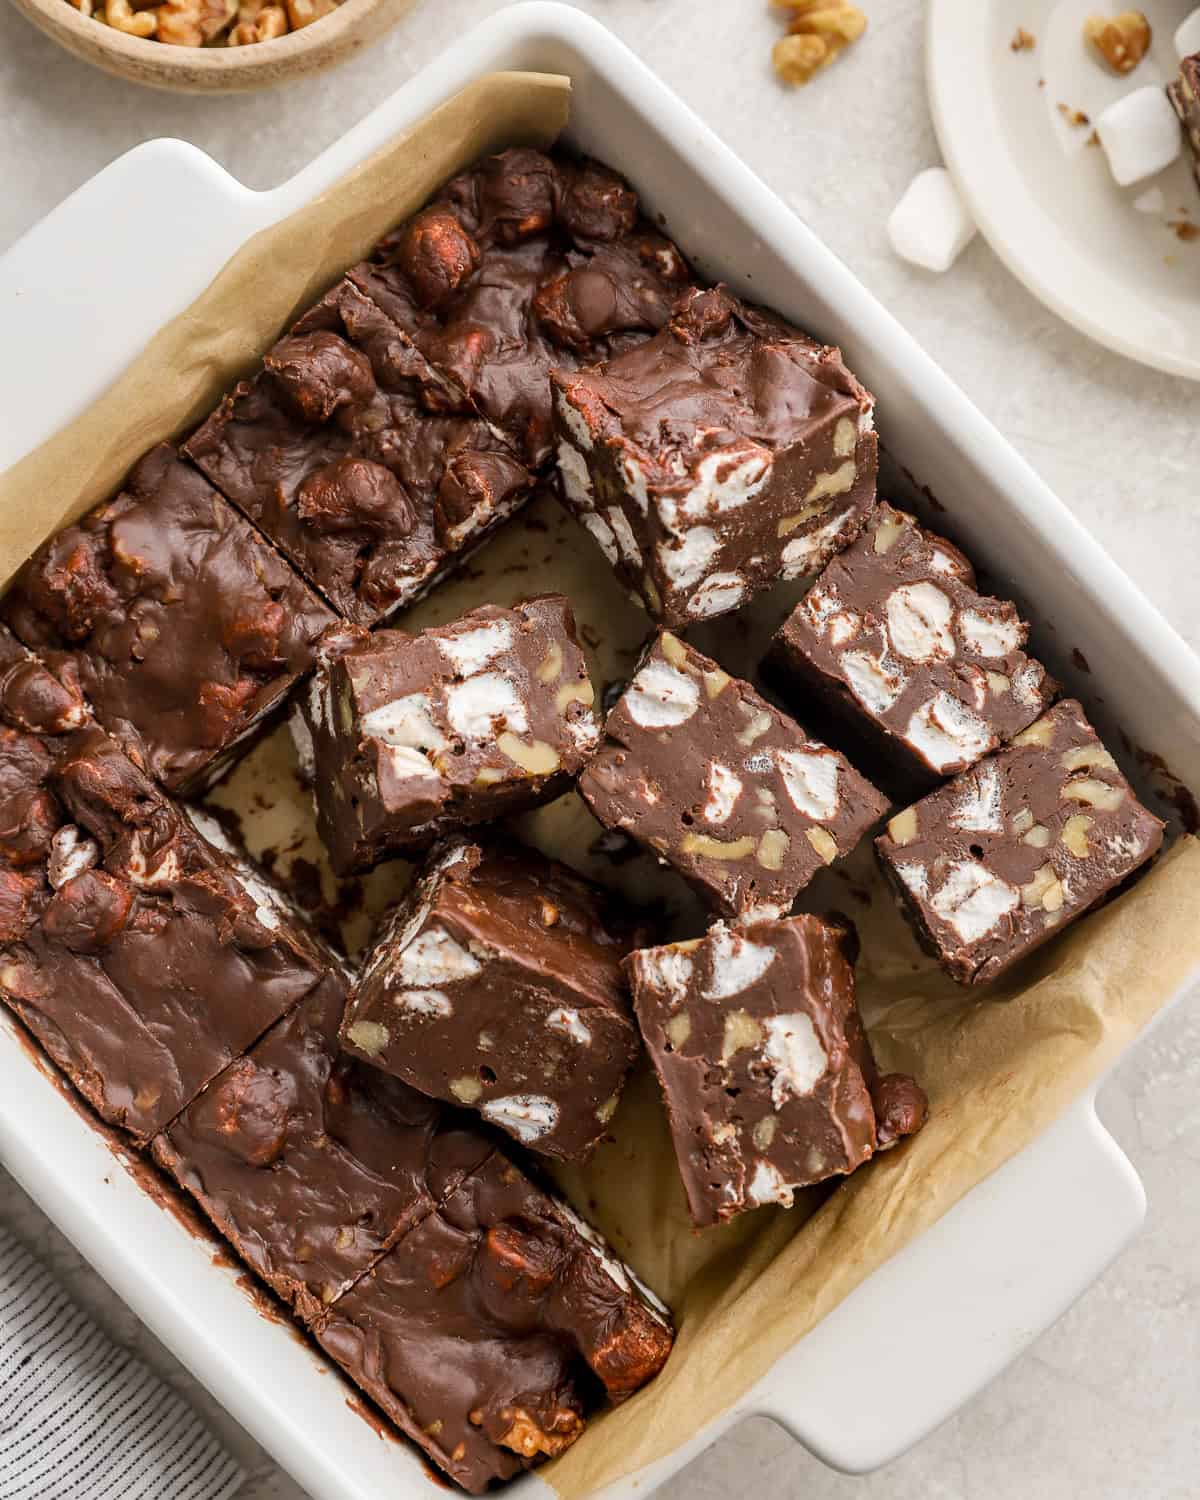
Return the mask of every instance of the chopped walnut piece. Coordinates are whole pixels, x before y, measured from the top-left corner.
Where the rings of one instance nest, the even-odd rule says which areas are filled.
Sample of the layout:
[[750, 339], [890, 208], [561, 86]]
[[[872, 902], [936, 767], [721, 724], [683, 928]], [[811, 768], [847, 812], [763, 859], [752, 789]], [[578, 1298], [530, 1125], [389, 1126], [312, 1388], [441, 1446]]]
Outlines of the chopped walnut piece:
[[1034, 50], [1036, 43], [1036, 37], [1023, 27], [1018, 27], [1010, 43], [1010, 50], [1015, 53]]
[[237, 12], [237, 19], [227, 39], [227, 45], [232, 46], [250, 45], [287, 34], [289, 27], [287, 13], [283, 6], [278, 4], [264, 4], [262, 0], [241, 0]]
[[782, 81], [791, 84], [806, 84], [815, 73], [832, 63], [843, 49], [863, 35], [867, 22], [864, 13], [846, 0], [772, 0], [773, 6], [793, 12], [787, 35], [774, 45], [772, 56], [775, 71]]
[[157, 18], [156, 38], [162, 43], [191, 47], [201, 47], [215, 40], [229, 25], [236, 15], [236, 0], [169, 0], [151, 13]]
[[135, 12], [128, 0], [106, 0], [103, 17], [108, 25], [127, 34], [148, 38], [154, 35], [158, 25], [156, 12]]
[[1146, 54], [1152, 39], [1152, 29], [1145, 15], [1139, 11], [1125, 11], [1112, 18], [1092, 15], [1084, 22], [1084, 37], [1100, 54], [1115, 73], [1123, 75], [1132, 71]]

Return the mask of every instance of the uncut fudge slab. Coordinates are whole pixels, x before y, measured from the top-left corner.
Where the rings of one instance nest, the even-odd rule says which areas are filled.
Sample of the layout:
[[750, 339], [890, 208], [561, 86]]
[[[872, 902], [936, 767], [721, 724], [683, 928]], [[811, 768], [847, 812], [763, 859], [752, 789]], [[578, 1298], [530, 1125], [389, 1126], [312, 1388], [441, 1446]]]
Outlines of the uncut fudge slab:
[[21, 880], [0, 938], [0, 994], [99, 1114], [143, 1143], [160, 1130], [218, 1073], [324, 977], [329, 965], [313, 940], [243, 880], [113, 742], [96, 729], [84, 729], [53, 750], [38, 740], [41, 783], [36, 792], [44, 847], [38, 860], [14, 872]]
[[625, 831], [678, 871], [711, 906], [728, 916], [781, 916], [820, 867], [849, 852], [886, 809], [887, 802], [840, 753], [820, 743], [758, 695], [748, 683], [730, 677], [717, 664], [666, 631], [649, 646], [632, 681], [607, 716], [604, 742], [580, 778], [579, 791], [604, 827]]
[[439, 1466], [471, 1493], [481, 1493], [495, 1480], [509, 1478], [540, 1456], [558, 1454], [579, 1436], [598, 1387], [614, 1402], [624, 1400], [660, 1371], [674, 1338], [666, 1308], [615, 1257], [592, 1228], [498, 1153], [334, 1305], [317, 1334], [322, 1347]]
[[343, 279], [266, 354], [263, 368], [252, 381], [239, 384], [185, 444], [184, 451], [226, 496], [242, 509], [346, 618], [367, 626], [419, 598], [527, 498], [532, 477], [505, 442], [478, 416], [425, 411], [421, 392], [432, 380], [424, 361], [376, 304]]
[[1193, 173], [1200, 188], [1200, 52], [1185, 58], [1181, 61], [1179, 77], [1167, 86], [1167, 93], [1178, 115], [1193, 158]]
[[67, 654], [99, 721], [171, 792], [192, 792], [213, 781], [249, 746], [250, 739], [313, 663], [313, 643], [335, 617], [245, 519], [167, 445], [159, 445], [134, 466], [121, 493], [48, 541], [22, 568], [3, 604], [3, 616], [24, 644], [56, 660]]
[[619, 964], [634, 945], [634, 932], [606, 895], [570, 870], [518, 845], [484, 845], [457, 839], [436, 849], [408, 897], [385, 921], [363, 967], [346, 1013], [343, 1041], [348, 1050], [432, 1096], [473, 1107], [487, 1120], [539, 1153], [567, 1159], [588, 1156], [605, 1132], [639, 1047]]
[[601, 165], [519, 147], [480, 161], [447, 184], [435, 201], [388, 236], [348, 276], [395, 320], [435, 373], [424, 399], [449, 410], [477, 412], [505, 434], [529, 464], [540, 469], [553, 455], [549, 370], [598, 360], [653, 333], [666, 323], [672, 299], [692, 274], [675, 246], [641, 218], [636, 195], [618, 175]]
[[953, 775], [1008, 741], [1042, 714], [1057, 692], [1056, 684], [1023, 649], [1028, 629], [1012, 603], [979, 595], [971, 566], [954, 546], [919, 526], [911, 516], [880, 503], [856, 543], [832, 561], [774, 638], [772, 660], [921, 775]]
[[625, 961], [633, 989], [637, 1017], [665, 1096], [673, 1139], [693, 1221], [704, 1228], [766, 1203], [791, 1207], [795, 1191], [837, 1174], [850, 1173], [877, 1151], [920, 1128], [928, 1111], [923, 1091], [906, 1075], [879, 1075], [856, 1005], [854, 967], [856, 940], [848, 923], [804, 915], [731, 929], [718, 922], [704, 938], [636, 952]]
[[400, 631], [334, 630], [322, 648], [323, 663], [293, 710], [292, 727], [301, 761], [313, 780], [319, 832], [339, 873], [370, 867], [387, 853], [425, 847], [439, 834], [540, 805], [565, 792], [600, 738], [593, 710], [594, 692], [568, 600], [557, 594], [523, 600], [509, 609], [487, 604], [450, 623], [413, 636]]
[[837, 349], [816, 344], [796, 328], [717, 289], [681, 293], [668, 326], [649, 341], [579, 373], [556, 371], [553, 378], [558, 463], [565, 503], [599, 543], [610, 562], [656, 620], [675, 628], [736, 609], [769, 584], [815, 571], [855, 538], [874, 504], [877, 461], [872, 398], [847, 369]]
[[151, 1145], [155, 1159], [191, 1193], [245, 1261], [308, 1322], [313, 1321], [385, 1251], [491, 1153], [494, 1145], [460, 1116], [389, 1077], [338, 1053], [337, 1035], [349, 986], [346, 976], [335, 969], [244, 1056], [230, 1064]]
[[1103, 899], [1160, 848], [1164, 825], [1141, 805], [1075, 701], [1067, 699], [1016, 736], [1012, 744], [892, 818], [876, 845], [879, 860], [922, 944], [959, 983], [980, 983], [994, 978]]

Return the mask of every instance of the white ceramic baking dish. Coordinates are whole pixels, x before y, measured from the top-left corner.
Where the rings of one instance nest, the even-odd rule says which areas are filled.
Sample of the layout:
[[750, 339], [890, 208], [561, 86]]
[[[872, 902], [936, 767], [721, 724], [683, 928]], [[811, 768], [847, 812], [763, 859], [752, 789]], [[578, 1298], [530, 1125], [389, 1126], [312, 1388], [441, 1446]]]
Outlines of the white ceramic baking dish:
[[[94, 399], [163, 322], [187, 306], [245, 238], [305, 203], [400, 130], [481, 72], [507, 67], [568, 73], [574, 85], [570, 139], [624, 169], [698, 263], [845, 348], [849, 363], [878, 394], [880, 427], [894, 456], [950, 505], [954, 534], [1032, 611], [1040, 650], [1105, 723], [1118, 719], [1141, 746], [1160, 755], [1188, 785], [1200, 786], [1200, 663], [1024, 462], [849, 272], [631, 53], [595, 22], [565, 6], [526, 3], [506, 10], [470, 34], [289, 182], [267, 193], [248, 192], [199, 151], [175, 141], [154, 141], [124, 156], [65, 201], [0, 261], [0, 324], [5, 330], [0, 468], [16, 460]], [[1141, 1184], [1085, 1099], [865, 1284], [791, 1350], [743, 1400], [665, 1461], [606, 1492], [643, 1495], [736, 1421], [752, 1413], [773, 1416], [827, 1462], [857, 1472], [881, 1465], [918, 1440], [1007, 1364], [1081, 1293], [1136, 1231], [1145, 1212]], [[440, 1496], [414, 1452], [380, 1439], [347, 1403], [346, 1390], [288, 1330], [261, 1317], [206, 1247], [139, 1190], [97, 1135], [34, 1066], [6, 1022], [0, 1024], [0, 1159], [135, 1311], [317, 1500]], [[1071, 678], [1070, 647], [1086, 640], [1093, 676]], [[865, 1369], [903, 1368], [903, 1381], [863, 1381]], [[526, 1476], [510, 1494], [545, 1490], [537, 1476]]]

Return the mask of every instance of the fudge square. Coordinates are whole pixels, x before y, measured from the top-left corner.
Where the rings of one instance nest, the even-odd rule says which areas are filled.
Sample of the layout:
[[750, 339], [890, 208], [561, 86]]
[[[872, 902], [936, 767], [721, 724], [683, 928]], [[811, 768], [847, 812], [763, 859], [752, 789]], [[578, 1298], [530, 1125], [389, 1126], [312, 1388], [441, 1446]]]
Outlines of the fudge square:
[[102, 731], [89, 728], [66, 735], [61, 745], [33, 735], [0, 736], [0, 785], [25, 782], [25, 795], [4, 801], [0, 844], [20, 857], [0, 870], [0, 995], [99, 1114], [144, 1145], [214, 1077], [325, 976], [329, 964], [311, 936], [272, 905], [194, 830], [180, 812]]
[[625, 961], [634, 992], [636, 1014], [664, 1093], [674, 1143], [693, 1221], [704, 1228], [766, 1203], [790, 1207], [797, 1189], [855, 1169], [877, 1151], [920, 1129], [928, 1112], [923, 1092], [907, 1074], [879, 1075], [856, 1005], [854, 967], [856, 940], [847, 922], [802, 915], [733, 929], [717, 922], [704, 938], [636, 952]]
[[475, 414], [427, 412], [422, 394], [432, 379], [426, 363], [386, 315], [348, 281], [342, 280], [267, 353], [260, 374], [234, 388], [183, 449], [347, 619], [369, 626], [419, 597], [526, 499], [532, 478], [509, 446]]
[[881, 502], [852, 546], [832, 561], [774, 638], [773, 659], [919, 774], [950, 775], [967, 768], [1039, 717], [1058, 690], [1041, 665], [1022, 651], [1028, 631], [1013, 604], [978, 594], [972, 567], [953, 545], [919, 526], [914, 518]]
[[579, 789], [595, 816], [608, 828], [625, 831], [673, 866], [712, 907], [729, 916], [781, 916], [820, 867], [850, 852], [887, 808], [886, 799], [838, 752], [813, 739], [752, 689], [669, 632], [662, 632], [648, 648], [636, 674], [607, 717], [604, 742], [580, 778]]
[[1200, 187], [1200, 52], [1181, 59], [1179, 77], [1167, 86], [1168, 96], [1178, 115], [1192, 156], [1193, 173]]
[[1099, 902], [1159, 849], [1164, 825], [1140, 804], [1075, 700], [1062, 701], [1016, 737], [1010, 745], [893, 817], [875, 844], [880, 862], [920, 940], [954, 979], [967, 985], [991, 980]]
[[540, 1153], [561, 1158], [586, 1157], [603, 1137], [639, 1048], [619, 965], [634, 945], [635, 931], [602, 892], [565, 867], [519, 845], [479, 845], [458, 839], [436, 849], [406, 900], [387, 919], [366, 959], [346, 1013], [342, 1039], [346, 1049], [434, 1097], [476, 1108], [485, 1119]]
[[171, 792], [194, 792], [220, 776], [313, 663], [315, 640], [336, 617], [233, 507], [165, 444], [152, 449], [132, 470], [121, 493], [51, 539], [23, 566], [3, 604], [3, 616], [23, 643], [58, 664], [66, 655], [98, 718]]
[[486, 604], [454, 622], [413, 636], [397, 631], [334, 630], [322, 645], [323, 663], [293, 712], [292, 727], [301, 761], [313, 778], [319, 830], [338, 872], [370, 867], [386, 853], [425, 847], [439, 834], [539, 805], [565, 792], [600, 738], [592, 708], [594, 693], [568, 601], [558, 594], [524, 600], [509, 608]]
[[820, 346], [770, 313], [748, 306], [719, 288], [681, 293], [668, 326], [651, 340], [590, 369], [553, 374], [558, 463], [565, 500], [654, 618], [673, 628], [736, 609], [769, 584], [816, 571], [857, 535], [874, 502], [877, 456], [872, 399], [845, 366], [837, 349]]
[[317, 1331], [320, 1344], [385, 1413], [464, 1489], [477, 1494], [527, 1467], [540, 1456], [560, 1453], [579, 1437], [598, 1388], [614, 1403], [625, 1399], [659, 1372], [670, 1352], [674, 1336], [666, 1309], [611, 1252], [592, 1228], [498, 1153], [334, 1305]]
[[395, 1242], [490, 1154], [494, 1145], [469, 1120], [391, 1078], [339, 1053], [337, 1037], [348, 990], [347, 977], [336, 967], [244, 1056], [231, 1063], [151, 1145], [155, 1160], [189, 1191], [241, 1256], [307, 1322], [312, 1322]]

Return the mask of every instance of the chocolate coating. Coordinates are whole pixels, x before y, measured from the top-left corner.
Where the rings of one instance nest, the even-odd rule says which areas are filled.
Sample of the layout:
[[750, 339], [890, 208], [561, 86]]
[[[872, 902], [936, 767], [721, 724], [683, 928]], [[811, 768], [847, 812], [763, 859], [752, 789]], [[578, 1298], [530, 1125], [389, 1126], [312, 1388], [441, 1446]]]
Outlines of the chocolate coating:
[[689, 289], [677, 297], [668, 326], [647, 342], [574, 374], [560, 369], [552, 374], [558, 461], [563, 498], [654, 618], [674, 628], [736, 609], [765, 586], [817, 570], [858, 534], [874, 502], [877, 456], [872, 421], [873, 399], [850, 373], [836, 348], [821, 346], [775, 316], [742, 303], [722, 289]]
[[564, 867], [519, 846], [478, 845], [458, 840], [437, 847], [406, 900], [383, 923], [354, 989], [342, 1036], [346, 1049], [437, 1098], [467, 1105], [532, 1149], [556, 1158], [590, 1156], [612, 1117], [639, 1046], [618, 965], [634, 943], [631, 925], [601, 891]]
[[1200, 52], [1181, 59], [1179, 77], [1167, 85], [1168, 96], [1179, 117], [1192, 158], [1192, 167], [1198, 188], [1200, 185]]
[[49, 540], [23, 567], [3, 605], [3, 615], [22, 642], [44, 655], [61, 676], [70, 671], [101, 722], [172, 792], [192, 791], [214, 780], [240, 752], [313, 662], [313, 642], [334, 617], [246, 521], [165, 444], [152, 449], [130, 472], [122, 492]]
[[841, 754], [815, 740], [758, 695], [748, 683], [730, 677], [716, 663], [665, 631], [647, 648], [634, 678], [607, 717], [604, 743], [580, 778], [579, 791], [602, 824], [628, 833], [677, 870], [714, 909], [730, 915], [782, 915], [820, 867], [849, 852], [886, 808], [886, 801]]
[[971, 566], [952, 544], [920, 527], [913, 517], [881, 503], [856, 542], [831, 562], [773, 640], [774, 657], [789, 673], [924, 777], [955, 774], [1007, 741], [1041, 715], [1058, 690], [1041, 665], [1022, 651], [1029, 630], [1011, 603], [978, 594]]
[[495, 1480], [511, 1477], [541, 1455], [561, 1452], [581, 1434], [596, 1376], [614, 1401], [625, 1398], [657, 1373], [669, 1355], [673, 1334], [665, 1311], [614, 1257], [594, 1231], [497, 1153], [335, 1305], [317, 1334], [323, 1347], [408, 1435], [466, 1490], [480, 1494]]
[[1159, 850], [1164, 825], [1141, 805], [1076, 702], [1070, 699], [1055, 706], [1001, 750], [893, 818], [876, 842], [877, 855], [922, 943], [960, 983], [979, 983], [996, 977], [1100, 901]]

